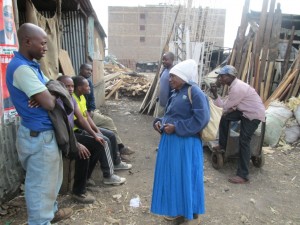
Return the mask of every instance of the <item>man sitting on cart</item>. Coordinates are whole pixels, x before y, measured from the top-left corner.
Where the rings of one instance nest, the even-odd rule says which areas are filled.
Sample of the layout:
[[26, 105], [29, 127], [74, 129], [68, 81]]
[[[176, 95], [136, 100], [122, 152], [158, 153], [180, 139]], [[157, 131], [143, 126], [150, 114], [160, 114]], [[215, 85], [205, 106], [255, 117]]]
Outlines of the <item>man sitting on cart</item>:
[[231, 121], [241, 121], [240, 125], [239, 148], [239, 159], [237, 172], [235, 176], [229, 178], [228, 181], [232, 183], [239, 184], [247, 183], [249, 180], [248, 176], [249, 174], [249, 164], [251, 156], [250, 144], [251, 138], [261, 121], [265, 122], [265, 107], [260, 97], [255, 90], [251, 86], [237, 78], [237, 72], [236, 68], [230, 65], [226, 65], [217, 72], [219, 81], [223, 85], [229, 85], [228, 98], [222, 100], [218, 95], [216, 86], [211, 86], [211, 91], [214, 97], [214, 104], [223, 108], [223, 114], [220, 121], [219, 130], [219, 145], [214, 147], [214, 151], [221, 151], [226, 149], [229, 125]]

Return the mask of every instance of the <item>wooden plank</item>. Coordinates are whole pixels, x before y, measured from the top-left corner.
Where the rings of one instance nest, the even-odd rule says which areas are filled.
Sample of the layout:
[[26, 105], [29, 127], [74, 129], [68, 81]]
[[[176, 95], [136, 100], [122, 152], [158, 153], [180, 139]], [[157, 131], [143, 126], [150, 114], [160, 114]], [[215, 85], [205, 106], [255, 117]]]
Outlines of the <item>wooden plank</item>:
[[242, 74], [241, 79], [242, 81], [246, 82], [246, 77], [248, 70], [248, 69], [250, 65], [250, 60], [251, 62], [250, 57], [251, 57], [252, 43], [254, 42], [250, 41], [247, 54], [247, 58], [245, 64]]
[[286, 89], [294, 77], [299, 73], [299, 69], [295, 69], [285, 80], [285, 81], [280, 83], [279, 85], [273, 93], [268, 99], [265, 103], [265, 105], [266, 109], [267, 109], [270, 103], [274, 100], [281, 96], [282, 94]]
[[[265, 77], [266, 68], [268, 68], [268, 66], [266, 62], [268, 53], [269, 51], [269, 44], [271, 36], [271, 31], [273, 22], [275, 5], [275, 0], [271, 0], [271, 2], [268, 15], [267, 18], [266, 28], [264, 33], [263, 48], [260, 63], [258, 77], [258, 82], [259, 84], [265, 81], [266, 78]], [[260, 96], [264, 99], [264, 92], [261, 88], [260, 92]]]
[[295, 26], [293, 26], [292, 29], [291, 34], [287, 47], [284, 58], [284, 63], [282, 64], [284, 64], [282, 68], [282, 74], [285, 74], [288, 68], [288, 65], [290, 57], [292, 46], [293, 41], [294, 37], [295, 30]]
[[121, 75], [123, 74], [119, 72], [115, 72], [117, 73], [114, 73], [104, 76], [104, 81], [106, 82], [113, 79], [117, 78]]
[[64, 75], [66, 75], [73, 76], [77, 74], [75, 72], [73, 66], [67, 51], [62, 49], [60, 49], [59, 52], [59, 61], [63, 74]]
[[292, 96], [297, 97], [298, 91], [299, 93], [300, 83], [300, 75], [299, 77], [300, 74], [296, 75], [297, 77], [297, 81], [292, 93]]
[[278, 44], [280, 40], [279, 36], [280, 36], [281, 25], [282, 17], [280, 6], [280, 4], [277, 4], [277, 7], [274, 14], [273, 24], [272, 29], [269, 46], [269, 61], [275, 61], [278, 56]]
[[291, 83], [289, 84], [288, 85], [278, 97], [279, 102], [280, 101], [283, 101], [287, 93], [290, 89], [291, 87]]
[[249, 45], [251, 41], [251, 38], [247, 38], [246, 42], [244, 46], [242, 46], [243, 49], [240, 62], [239, 62], [240, 64], [238, 72], [237, 78], [241, 79], [243, 72], [245, 67], [247, 67], [246, 62], [248, 58], [247, 57], [248, 52], [249, 48]]
[[296, 75], [295, 77], [292, 81], [289, 91], [286, 96], [286, 99], [289, 99], [291, 97], [293, 90], [296, 85], [297, 79]]
[[256, 37], [254, 49], [254, 86], [255, 90], [259, 93], [260, 89], [259, 77], [260, 65], [260, 57], [261, 51], [263, 44], [264, 35], [267, 21], [267, 11], [269, 0], [263, 0], [263, 4], [260, 16], [259, 26], [259, 30], [257, 35]]
[[266, 80], [266, 84], [264, 92], [264, 100], [266, 100], [269, 96], [270, 91], [271, 83], [273, 79], [272, 78], [274, 74], [274, 62], [272, 61], [270, 62], [269, 62], [267, 74]]
[[120, 79], [114, 86], [110, 93], [105, 97], [105, 100], [109, 99], [120, 87], [122, 85], [123, 81]]
[[230, 65], [234, 65], [236, 53], [236, 49], [233, 49], [232, 52], [231, 56], [232, 54], [232, 56], [230, 60], [229, 66]]
[[260, 96], [263, 102], [264, 102], [264, 84], [263, 80], [260, 84]]
[[235, 67], [239, 73], [239, 77], [241, 77], [241, 73], [242, 69], [240, 69], [241, 64], [242, 66], [245, 65], [241, 63], [243, 51], [243, 45], [245, 37], [245, 33], [248, 25], [247, 17], [249, 10], [250, 0], [245, 0], [245, 3], [244, 3], [240, 26], [238, 30], [238, 33], [236, 41], [236, 52], [237, 50], [235, 62]]

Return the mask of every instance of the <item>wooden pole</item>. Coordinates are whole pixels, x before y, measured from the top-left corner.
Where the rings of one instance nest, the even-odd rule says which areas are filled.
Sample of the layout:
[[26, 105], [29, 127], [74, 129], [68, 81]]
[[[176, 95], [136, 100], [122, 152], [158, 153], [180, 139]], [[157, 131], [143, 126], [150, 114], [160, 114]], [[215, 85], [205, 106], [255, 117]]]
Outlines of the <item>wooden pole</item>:
[[291, 49], [294, 37], [295, 30], [295, 26], [293, 26], [292, 29], [290, 38], [288, 42], [287, 48], [285, 53], [283, 66], [282, 69], [282, 74], [285, 74], [288, 68], [289, 61], [291, 52]]
[[[162, 63], [161, 58], [162, 60], [163, 55], [165, 52], [167, 48], [173, 32], [177, 19], [179, 13], [181, 8], [180, 4], [179, 6], [175, 16], [172, 26], [167, 38], [166, 42], [162, 51], [158, 67], [158, 69], [154, 78], [153, 82], [152, 82], [150, 87], [147, 92], [145, 97], [140, 107], [139, 113], [140, 112], [145, 112], [146, 109], [143, 109], [149, 106], [151, 102], [151, 96], [153, 99], [153, 93], [157, 87], [156, 87], [158, 84], [159, 76]], [[152, 110], [148, 110], [148, 112], [150, 111]], [[150, 101], [149, 99], [150, 97]]]
[[272, 101], [276, 99], [280, 96], [282, 95], [282, 94], [286, 89], [290, 83], [293, 78], [299, 73], [299, 69], [297, 69], [291, 73], [285, 80], [285, 81], [280, 83], [279, 85], [273, 93], [267, 100], [264, 104], [265, 104], [266, 109], [267, 109], [269, 105]]
[[264, 102], [269, 96], [269, 95], [271, 84], [272, 78], [274, 74], [274, 63], [272, 60], [270, 63], [269, 61], [267, 75], [266, 79], [266, 83], [264, 91]]
[[254, 53], [254, 80], [255, 78], [254, 87], [255, 89], [259, 94], [260, 90], [260, 77], [259, 73], [260, 69], [260, 57], [261, 51], [263, 44], [264, 36], [266, 27], [267, 17], [267, 11], [269, 0], [263, 0], [263, 4], [260, 16], [259, 27], [258, 33], [256, 36], [257, 39], [255, 40]]

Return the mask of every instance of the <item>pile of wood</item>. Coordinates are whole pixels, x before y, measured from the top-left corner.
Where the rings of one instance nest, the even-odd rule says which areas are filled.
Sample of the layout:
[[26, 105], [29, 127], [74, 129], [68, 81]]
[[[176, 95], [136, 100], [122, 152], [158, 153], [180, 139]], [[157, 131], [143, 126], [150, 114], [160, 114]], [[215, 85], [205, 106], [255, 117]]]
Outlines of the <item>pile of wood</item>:
[[133, 71], [131, 70], [130, 69], [126, 67], [121, 64], [104, 64], [104, 69], [105, 75], [106, 75], [118, 72], [125, 73], [130, 73]]
[[105, 99], [106, 99], [110, 98], [114, 93], [115, 95], [115, 99], [119, 99], [118, 98], [119, 95], [131, 97], [144, 97], [147, 92], [150, 86], [150, 82], [146, 76], [140, 75], [134, 75], [136, 76], [131, 75], [119, 74], [118, 78], [113, 80], [109, 80], [109, 81], [105, 83]]
[[148, 90], [150, 86], [151, 82], [146, 76], [138, 74], [127, 68], [116, 64], [105, 64], [104, 68], [105, 72], [104, 80], [105, 82], [105, 99], [110, 99], [113, 95], [115, 99], [118, 99], [119, 95], [130, 97], [144, 97]]
[[[254, 87], [265, 103], [266, 108], [273, 99], [286, 100], [293, 96], [298, 96], [300, 85], [299, 73], [300, 51], [298, 51], [298, 55], [295, 59], [290, 57], [294, 36], [295, 29], [293, 26], [289, 34], [289, 39], [284, 40], [280, 39], [282, 20], [280, 5], [278, 3], [275, 10], [275, 0], [270, 0], [270, 6], [268, 11], [269, 0], [264, 0], [260, 14], [259, 23], [254, 20], [249, 13], [249, 8], [250, 0], [246, 0], [244, 5], [242, 18], [233, 49], [229, 59], [228, 64], [235, 66], [239, 73], [239, 78]], [[280, 59], [278, 46], [283, 43], [287, 43], [287, 46], [284, 58]], [[247, 29], [250, 27], [248, 34], [246, 35]], [[222, 92], [225, 94], [226, 90]]]

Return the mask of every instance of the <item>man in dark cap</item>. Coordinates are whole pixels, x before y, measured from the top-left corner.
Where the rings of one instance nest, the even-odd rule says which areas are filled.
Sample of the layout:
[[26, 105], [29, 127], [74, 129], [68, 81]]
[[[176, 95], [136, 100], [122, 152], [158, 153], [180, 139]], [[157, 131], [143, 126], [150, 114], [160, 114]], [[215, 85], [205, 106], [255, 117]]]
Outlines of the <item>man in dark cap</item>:
[[265, 107], [260, 97], [255, 90], [251, 86], [237, 78], [237, 70], [232, 65], [226, 65], [217, 72], [219, 80], [222, 85], [229, 85], [228, 97], [224, 101], [218, 96], [216, 87], [210, 88], [215, 98], [214, 103], [218, 106], [223, 108], [223, 115], [222, 115], [219, 127], [219, 145], [214, 148], [216, 151], [225, 150], [227, 144], [228, 130], [230, 121], [241, 121], [240, 126], [239, 149], [239, 161], [236, 176], [229, 178], [229, 182], [237, 184], [242, 184], [248, 182], [249, 168], [248, 170], [251, 155], [250, 144], [251, 138], [261, 121], [265, 121]]

